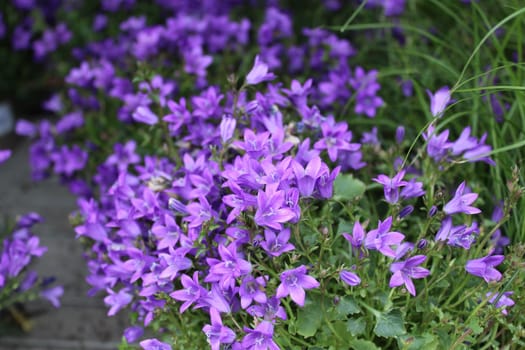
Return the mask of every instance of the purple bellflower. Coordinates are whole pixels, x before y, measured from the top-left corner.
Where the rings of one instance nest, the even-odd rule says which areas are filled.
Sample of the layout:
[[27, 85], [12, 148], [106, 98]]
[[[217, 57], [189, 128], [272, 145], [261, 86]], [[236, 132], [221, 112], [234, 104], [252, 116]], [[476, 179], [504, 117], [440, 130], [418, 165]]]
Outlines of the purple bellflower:
[[276, 293], [276, 298], [282, 298], [289, 295], [295, 303], [302, 307], [305, 301], [305, 289], [311, 289], [319, 287], [319, 282], [312, 277], [306, 274], [307, 271], [306, 266], [302, 265], [296, 268], [288, 270], [281, 273], [281, 283], [278, 287]]
[[4, 163], [6, 161], [10, 158], [12, 152], [10, 151], [12, 150], [0, 150], [0, 164]]
[[241, 306], [244, 310], [251, 304], [253, 300], [259, 303], [263, 304], [267, 302], [267, 297], [264, 292], [264, 288], [266, 284], [266, 279], [262, 276], [255, 278], [251, 275], [247, 275], [243, 280], [239, 289], [239, 295], [241, 299]]
[[237, 251], [237, 245], [231, 244], [227, 247], [221, 244], [220, 244], [218, 248], [221, 259], [222, 260], [216, 261], [217, 259], [208, 258], [207, 261], [211, 265], [210, 272], [205, 279], [206, 282], [220, 281], [221, 288], [233, 287], [236, 282], [236, 278], [249, 274], [252, 269], [252, 265], [247, 261], [239, 257]]
[[312, 195], [315, 186], [316, 180], [320, 177], [321, 167], [322, 162], [320, 157], [315, 157], [308, 162], [307, 166], [303, 168], [297, 161], [292, 163], [293, 170], [297, 180], [297, 185], [301, 195], [307, 197]]
[[432, 94], [428, 89], [427, 92], [430, 98], [430, 108], [431, 114], [435, 117], [441, 117], [444, 111], [447, 106], [451, 101], [451, 96], [450, 89], [445, 86], [437, 90], [435, 94]]
[[268, 73], [269, 68], [268, 65], [261, 60], [258, 55], [255, 58], [254, 66], [246, 76], [246, 85], [255, 85], [265, 81], [273, 80], [276, 76], [272, 73]]
[[153, 113], [148, 107], [143, 106], [139, 106], [136, 110], [132, 115], [133, 119], [138, 122], [140, 122], [149, 125], [154, 125], [158, 123], [158, 116]]
[[476, 276], [481, 277], [488, 283], [492, 281], [498, 281], [502, 278], [502, 274], [497, 270], [494, 267], [502, 263], [504, 259], [504, 255], [488, 255], [488, 256], [481, 258], [467, 261], [465, 268], [467, 272], [471, 274]]
[[266, 303], [250, 306], [247, 310], [248, 313], [253, 316], [262, 318], [267, 321], [272, 321], [276, 318], [279, 318], [283, 320], [287, 319], [286, 311], [280, 304], [280, 299], [274, 297], [270, 297]]
[[202, 330], [206, 335], [212, 350], [218, 350], [221, 348], [221, 344], [228, 344], [232, 343], [235, 339], [235, 333], [229, 328], [223, 325], [219, 312], [214, 308], [210, 308], [209, 312], [211, 319], [211, 325], [209, 324], [205, 325]]
[[160, 341], [156, 339], [147, 339], [140, 342], [140, 346], [145, 350], [172, 350], [172, 347], [168, 344]]
[[263, 226], [277, 230], [282, 230], [282, 224], [295, 218], [296, 215], [294, 211], [285, 205], [285, 192], [280, 190], [276, 191], [268, 190], [266, 192], [260, 191], [257, 196], [257, 210], [254, 217], [254, 220], [257, 225]]
[[242, 348], [248, 350], [278, 350], [280, 349], [277, 344], [273, 341], [272, 336], [273, 338], [274, 327], [272, 323], [267, 321], [263, 321], [258, 324], [254, 330], [247, 328], [243, 328], [247, 334], [244, 338], [242, 342]]
[[144, 328], [140, 326], [131, 326], [127, 328], [124, 331], [123, 335], [126, 340], [127, 343], [133, 343], [137, 341], [143, 336], [144, 332]]
[[219, 126], [221, 138], [222, 143], [225, 144], [233, 137], [236, 125], [236, 119], [224, 115]]
[[354, 254], [360, 258], [361, 258], [362, 254], [361, 248], [363, 245], [365, 237], [365, 232], [363, 228], [357, 220], [354, 224], [352, 234], [351, 236], [349, 233], [342, 233], [343, 237], [348, 241], [351, 243], [353, 254]]
[[400, 194], [399, 188], [407, 185], [407, 182], [402, 180], [405, 174], [405, 170], [402, 170], [392, 178], [390, 178], [382, 173], [378, 177], [373, 179], [373, 181], [377, 182], [383, 185], [384, 189], [384, 195], [387, 202], [391, 204], [395, 204], [399, 199], [399, 192]]
[[350, 271], [346, 270], [342, 270], [340, 273], [340, 277], [342, 281], [351, 286], [355, 286], [360, 285], [361, 281], [360, 277], [356, 274]]
[[62, 286], [56, 286], [49, 289], [44, 290], [40, 292], [40, 296], [46, 299], [51, 302], [52, 305], [56, 308], [60, 307], [60, 297], [64, 294], [64, 290]]
[[404, 284], [411, 295], [416, 296], [416, 291], [412, 279], [419, 279], [424, 278], [430, 274], [429, 270], [418, 266], [416, 266], [422, 264], [426, 260], [426, 256], [422, 255], [418, 255], [408, 259], [404, 261], [392, 263], [390, 270], [393, 274], [390, 280], [389, 285], [391, 287], [396, 287]]
[[110, 289], [106, 289], [109, 295], [104, 298], [104, 303], [110, 307], [110, 311], [109, 309], [107, 316], [111, 316], [115, 315], [118, 311], [128, 305], [132, 300], [133, 296], [127, 292], [129, 291], [125, 288], [116, 293]]
[[394, 245], [399, 245], [405, 236], [399, 232], [390, 231], [392, 223], [392, 218], [390, 215], [384, 222], [379, 221], [377, 229], [372, 230], [367, 233], [365, 240], [365, 247], [369, 249], [375, 249], [380, 251], [383, 255], [388, 256], [394, 258], [396, 255], [394, 251], [391, 246]]
[[181, 306], [179, 312], [182, 313], [188, 308], [195, 302], [200, 299], [201, 295], [205, 295], [206, 291], [199, 283], [198, 278], [199, 273], [196, 270], [193, 275], [193, 279], [187, 275], [183, 274], [180, 279], [183, 287], [183, 289], [172, 292], [170, 296], [174, 299], [185, 302]]
[[266, 252], [268, 254], [275, 257], [279, 256], [284, 253], [295, 249], [294, 245], [289, 243], [290, 235], [290, 228], [285, 228], [276, 235], [272, 230], [268, 229], [265, 230], [265, 240], [261, 242], [261, 246]]
[[[487, 298], [490, 298], [489, 303], [493, 304], [496, 302], [495, 308], [502, 308], [502, 314], [507, 315], [508, 313], [506, 306], [511, 307], [516, 303], [509, 296], [513, 294], [515, 292], [511, 291], [509, 291], [502, 293], [503, 294], [492, 292], [488, 292], [486, 295]], [[496, 299], [498, 299], [497, 303]]]
[[464, 194], [466, 184], [464, 180], [458, 187], [453, 198], [449, 202], [444, 205], [443, 211], [448, 215], [456, 213], [463, 213], [471, 215], [480, 213], [482, 211], [480, 209], [470, 206], [477, 198], [479, 194], [473, 193], [468, 193]]

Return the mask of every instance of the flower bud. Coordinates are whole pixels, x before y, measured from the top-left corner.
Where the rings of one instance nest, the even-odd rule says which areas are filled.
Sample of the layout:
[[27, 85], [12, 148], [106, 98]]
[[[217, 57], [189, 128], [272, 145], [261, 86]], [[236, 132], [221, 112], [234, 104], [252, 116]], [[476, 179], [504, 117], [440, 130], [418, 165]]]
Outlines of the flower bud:
[[414, 211], [414, 207], [411, 205], [409, 205], [400, 210], [399, 217], [400, 218], [404, 218], [404, 217], [409, 215], [410, 214]]
[[397, 127], [395, 136], [396, 142], [397, 144], [401, 144], [404, 138], [405, 134], [405, 130], [403, 126], [398, 126], [400, 127]]
[[424, 249], [427, 245], [428, 243], [426, 239], [421, 239], [417, 244], [417, 248], [420, 249]]

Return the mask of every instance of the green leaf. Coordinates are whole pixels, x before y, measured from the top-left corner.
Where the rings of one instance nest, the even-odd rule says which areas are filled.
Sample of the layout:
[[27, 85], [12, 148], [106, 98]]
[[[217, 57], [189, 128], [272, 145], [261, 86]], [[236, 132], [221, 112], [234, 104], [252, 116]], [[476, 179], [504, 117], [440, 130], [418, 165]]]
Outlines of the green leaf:
[[341, 220], [338, 225], [337, 233], [340, 234], [344, 232], [352, 232], [353, 228], [353, 224], [347, 221]]
[[296, 323], [297, 333], [305, 337], [311, 337], [316, 334], [317, 331], [321, 325], [323, 319], [319, 312], [321, 308], [319, 304], [320, 301], [314, 299], [306, 303], [305, 307], [299, 310]]
[[352, 200], [363, 195], [365, 191], [366, 187], [362, 181], [355, 179], [352, 175], [348, 174], [342, 174], [337, 177], [334, 182], [334, 198], [338, 200]]
[[376, 324], [374, 328], [374, 332], [377, 336], [384, 337], [394, 337], [399, 336], [405, 333], [404, 322], [401, 312], [398, 310], [393, 310], [388, 313], [384, 313], [379, 316], [376, 320]]
[[428, 333], [423, 334], [415, 336], [410, 336], [408, 335], [402, 336], [399, 342], [400, 343], [399, 347], [408, 350], [417, 350], [421, 349], [430, 350], [436, 350], [439, 348], [441, 348], [437, 337]]
[[350, 346], [355, 350], [380, 350], [380, 348], [376, 346], [373, 342], [366, 340], [359, 339], [355, 339], [350, 342]]
[[343, 297], [339, 302], [335, 308], [337, 314], [341, 316], [353, 315], [354, 314], [359, 313], [362, 311], [353, 299], [348, 297]]
[[366, 320], [362, 317], [358, 317], [360, 318], [353, 319], [349, 319], [347, 322], [347, 330], [354, 336], [360, 335], [364, 333], [366, 329]]
[[481, 334], [483, 332], [484, 328], [480, 325], [479, 320], [477, 317], [473, 317], [470, 321], [468, 325], [468, 329], [469, 327], [475, 335]]

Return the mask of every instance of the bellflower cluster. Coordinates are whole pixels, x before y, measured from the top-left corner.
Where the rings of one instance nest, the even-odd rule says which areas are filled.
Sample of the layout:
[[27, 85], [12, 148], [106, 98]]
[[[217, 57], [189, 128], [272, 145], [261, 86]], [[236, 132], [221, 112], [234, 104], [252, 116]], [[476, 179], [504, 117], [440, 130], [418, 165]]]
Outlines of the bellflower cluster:
[[[55, 17], [40, 39], [35, 39], [32, 21], [26, 19], [16, 35], [21, 49], [32, 47], [40, 60], [72, 40], [77, 46], [71, 51], [75, 63], [61, 66], [64, 86], [44, 104], [46, 110], [61, 117], [57, 121], [18, 120], [15, 132], [33, 139], [30, 154], [33, 179], [38, 180], [54, 174], [77, 196], [78, 209], [71, 217], [74, 230], [85, 251], [90, 296], [101, 294], [110, 318], [123, 310], [131, 311], [133, 323], [123, 332], [127, 343], [138, 343], [143, 349], [202, 348], [220, 349], [339, 348], [414, 348], [426, 346], [453, 347], [448, 338], [474, 342], [472, 327], [490, 322], [492, 315], [512, 314], [518, 290], [507, 290], [513, 280], [508, 275], [520, 265], [507, 254], [504, 222], [513, 204], [497, 204], [491, 223], [481, 217], [492, 206], [478, 181], [460, 168], [495, 165], [487, 132], [478, 138], [474, 127], [442, 129], [452, 93], [446, 86], [429, 95], [432, 120], [419, 141], [407, 147], [414, 131], [408, 126], [368, 119], [385, 114], [387, 103], [379, 94], [388, 74], [353, 61], [369, 51], [358, 52], [352, 43], [355, 34], [304, 26], [304, 18], [295, 17], [296, 7], [280, 1], [153, 1], [150, 14], [135, 0], [102, 0], [88, 23], [94, 34], [88, 43], [77, 38], [75, 28]], [[20, 244], [22, 233], [5, 242], [0, 265], [0, 283], [9, 284], [11, 269], [44, 252], [32, 235]], [[381, 7], [388, 18], [402, 15], [406, 1], [368, 1], [365, 7]], [[419, 87], [402, 76], [394, 85], [409, 100]], [[319, 3], [319, 11], [335, 15], [345, 2], [330, 0]], [[42, 295], [56, 304], [62, 289], [45, 289]], [[14, 0], [15, 8], [26, 13], [33, 7]], [[143, 339], [148, 328], [156, 330], [156, 339]], [[255, 2], [264, 10], [250, 17]], [[9, 158], [9, 151], [0, 151], [0, 162]], [[67, 5], [73, 10], [84, 6], [80, 3]], [[376, 34], [366, 32], [367, 41]]]
[[31, 265], [36, 259], [41, 257], [48, 249], [41, 245], [39, 237], [33, 234], [32, 230], [34, 225], [42, 221], [42, 219], [37, 213], [29, 213], [18, 218], [16, 223], [10, 232], [3, 233], [0, 254], [0, 311], [6, 310], [13, 307], [16, 303], [25, 302], [40, 297], [47, 300], [55, 307], [60, 307], [60, 298], [64, 292], [62, 286], [52, 286], [53, 278], [39, 278], [36, 272], [31, 269]]

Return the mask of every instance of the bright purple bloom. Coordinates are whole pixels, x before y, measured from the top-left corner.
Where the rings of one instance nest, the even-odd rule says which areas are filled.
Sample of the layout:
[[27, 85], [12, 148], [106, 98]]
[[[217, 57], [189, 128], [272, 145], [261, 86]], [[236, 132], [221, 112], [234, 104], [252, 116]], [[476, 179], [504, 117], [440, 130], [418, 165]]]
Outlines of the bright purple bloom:
[[183, 274], [180, 278], [183, 288], [183, 289], [172, 292], [170, 295], [173, 299], [180, 301], [184, 301], [180, 308], [179, 312], [182, 313], [192, 304], [198, 300], [201, 296], [205, 294], [206, 290], [199, 284], [198, 277], [199, 273], [196, 270], [193, 275], [193, 279], [187, 275]]
[[456, 213], [464, 213], [469, 215], [481, 213], [480, 209], [470, 206], [477, 198], [479, 194], [473, 193], [468, 193], [464, 194], [466, 184], [464, 180], [458, 187], [453, 198], [447, 203], [445, 205], [443, 209], [444, 212], [449, 215]]
[[413, 250], [414, 248], [414, 244], [410, 242], [403, 242], [397, 246], [395, 253], [396, 254], [394, 258], [395, 260], [399, 260], [400, 259], [408, 253], [408, 252]]
[[56, 308], [60, 307], [60, 297], [64, 294], [64, 290], [62, 286], [56, 286], [49, 289], [44, 290], [40, 292], [40, 296], [50, 301], [52, 305]]
[[232, 310], [232, 305], [231, 301], [227, 300], [225, 293], [216, 282], [212, 286], [211, 291], [209, 291], [200, 299], [195, 308], [200, 308], [204, 307], [213, 308], [222, 313], [230, 313]]
[[153, 113], [148, 107], [144, 106], [139, 106], [136, 110], [132, 115], [132, 116], [135, 121], [143, 123], [149, 125], [154, 125], [158, 123], [158, 116]]
[[403, 141], [405, 134], [405, 129], [403, 126], [399, 126], [396, 128], [395, 139], [397, 144], [401, 144]]
[[393, 245], [399, 245], [405, 236], [401, 232], [390, 231], [392, 223], [392, 217], [390, 216], [383, 222], [379, 221], [377, 229], [372, 230], [367, 233], [365, 240], [365, 247], [368, 249], [375, 249], [380, 251], [383, 255], [388, 256], [392, 258], [396, 256], [395, 251], [390, 247]]
[[172, 350], [172, 347], [168, 344], [160, 341], [156, 339], [146, 339], [148, 340], [144, 340], [139, 343], [143, 349], [144, 350]]
[[412, 198], [416, 198], [424, 195], [425, 194], [425, 190], [423, 190], [423, 183], [418, 181], [417, 182], [415, 178], [413, 178], [406, 182], [406, 183], [400, 193], [401, 198], [406, 199]]
[[488, 283], [492, 281], [498, 281], [502, 278], [502, 274], [497, 270], [494, 267], [502, 263], [504, 259], [504, 255], [488, 255], [488, 256], [481, 258], [467, 261], [465, 268], [467, 272], [471, 274], [476, 276], [481, 277]]
[[281, 283], [278, 287], [276, 293], [276, 298], [283, 298], [289, 295], [295, 303], [302, 307], [305, 301], [305, 289], [311, 289], [319, 287], [319, 282], [312, 277], [307, 275], [307, 271], [306, 266], [302, 265], [296, 268], [288, 270], [281, 273]]
[[189, 216], [185, 217], [184, 220], [189, 222], [189, 228], [195, 228], [200, 226], [204, 223], [217, 217], [217, 213], [213, 210], [211, 206], [207, 200], [204, 196], [199, 196], [199, 203], [193, 202], [186, 206], [186, 209]]
[[270, 297], [265, 304], [254, 305], [248, 308], [247, 311], [250, 315], [257, 317], [263, 318], [267, 321], [274, 321], [275, 318], [279, 318], [283, 320], [287, 319], [286, 311], [280, 304], [280, 299], [274, 297]]
[[133, 343], [137, 341], [141, 338], [144, 333], [144, 328], [140, 326], [131, 326], [127, 328], [124, 331], [123, 335], [126, 340], [127, 343]]
[[165, 279], [173, 280], [177, 275], [180, 271], [189, 269], [192, 265], [192, 261], [184, 256], [188, 250], [185, 248], [181, 248], [173, 249], [171, 246], [169, 249], [169, 253], [160, 253], [159, 257], [163, 263], [162, 265], [164, 268], [158, 277]]
[[[365, 237], [365, 232], [363, 228], [357, 220], [354, 224], [352, 234], [351, 236], [349, 233], [344, 232], [342, 234], [345, 239], [350, 242], [352, 247], [352, 251], [357, 255], [363, 245]], [[359, 254], [360, 258], [362, 254]]]
[[360, 144], [353, 143], [349, 143], [352, 137], [352, 133], [348, 130], [348, 124], [344, 122], [336, 123], [333, 117], [329, 117], [321, 123], [322, 138], [314, 144], [314, 149], [321, 150], [326, 149], [328, 153], [330, 160], [334, 162], [336, 161], [339, 150], [356, 151], [360, 149]]
[[356, 274], [350, 271], [346, 270], [342, 270], [340, 273], [340, 277], [342, 281], [351, 286], [355, 286], [360, 285], [361, 281], [360, 277]]
[[236, 119], [227, 116], [223, 116], [219, 127], [220, 129], [221, 140], [224, 145], [226, 143], [233, 137], [236, 125]]
[[11, 150], [0, 150], [0, 164], [4, 163], [8, 159], [9, 159], [12, 153]]
[[128, 289], [125, 288], [116, 293], [112, 290], [108, 288], [107, 291], [109, 295], [104, 298], [104, 303], [108, 306], [110, 306], [110, 311], [109, 309], [107, 316], [111, 316], [115, 315], [118, 311], [128, 305], [132, 301], [133, 297], [132, 295], [128, 293]]
[[285, 228], [276, 235], [274, 231], [269, 229], [265, 229], [265, 240], [261, 242], [261, 247], [270, 255], [275, 257], [279, 256], [284, 253], [295, 249], [294, 245], [289, 243], [290, 235], [290, 228]]
[[222, 288], [226, 288], [235, 286], [236, 278], [249, 274], [252, 269], [252, 265], [247, 261], [238, 256], [237, 245], [231, 244], [227, 247], [221, 244], [219, 244], [218, 249], [221, 260], [208, 258], [207, 260], [211, 267], [208, 275], [205, 279], [206, 282], [212, 282], [219, 281]]
[[15, 129], [16, 134], [19, 135], [23, 136], [32, 137], [36, 134], [38, 130], [37, 126], [33, 123], [27, 120], [23, 119], [19, 119], [16, 124]]
[[282, 230], [282, 224], [294, 219], [296, 215], [293, 210], [285, 205], [285, 192], [280, 190], [276, 191], [268, 190], [266, 192], [260, 191], [257, 196], [257, 210], [254, 217], [254, 220], [257, 225], [264, 226], [277, 230]]
[[449, 87], [444, 86], [437, 90], [435, 94], [432, 94], [428, 89], [427, 92], [430, 98], [430, 109], [431, 113], [434, 117], [438, 117], [438, 118], [442, 116], [443, 112], [447, 106], [451, 101], [451, 95]]
[[234, 341], [236, 336], [234, 332], [229, 328], [223, 325], [219, 312], [214, 308], [210, 308], [209, 312], [211, 320], [211, 325], [209, 324], [205, 325], [202, 330], [206, 335], [212, 350], [218, 350], [221, 348], [221, 344], [229, 344]]
[[360, 114], [365, 114], [367, 117], [372, 118], [376, 116], [376, 110], [384, 105], [383, 99], [379, 96], [366, 94], [367, 93], [358, 92], [356, 95], [356, 104], [354, 108], [355, 113]]
[[404, 261], [392, 263], [390, 270], [393, 274], [390, 280], [389, 285], [391, 287], [396, 287], [404, 284], [411, 295], [416, 296], [416, 291], [412, 279], [419, 279], [424, 278], [430, 274], [429, 270], [418, 266], [416, 266], [422, 264], [426, 260], [426, 256], [422, 255], [418, 255], [408, 259]]
[[254, 66], [246, 76], [246, 84], [251, 85], [255, 85], [265, 81], [273, 80], [276, 76], [272, 73], [268, 73], [269, 68], [267, 64], [260, 60], [258, 54], [255, 58]]
[[234, 141], [233, 146], [237, 147], [246, 151], [247, 154], [252, 158], [257, 159], [263, 155], [270, 136], [270, 132], [265, 132], [256, 134], [248, 128], [244, 129], [243, 141]]
[[440, 134], [434, 134], [435, 128], [432, 124], [428, 128], [427, 132], [423, 134], [423, 138], [427, 141], [427, 154], [437, 162], [441, 160], [447, 155], [448, 149], [452, 147], [452, 143], [448, 141], [449, 131], [448, 129], [444, 131]]
[[489, 301], [493, 305], [497, 298], [498, 300], [495, 306], [497, 308], [503, 308], [502, 313], [505, 315], [509, 314], [506, 308], [507, 306], [512, 307], [515, 303], [509, 296], [513, 294], [515, 292], [511, 291], [510, 291], [502, 293], [488, 292], [486, 295], [487, 298], [490, 298]]
[[297, 181], [297, 185], [301, 195], [307, 197], [312, 195], [315, 186], [316, 180], [320, 177], [321, 173], [321, 168], [322, 162], [320, 157], [315, 157], [309, 161], [306, 167], [302, 167], [300, 163], [296, 162], [292, 162], [292, 167]]
[[393, 204], [397, 203], [399, 196], [399, 188], [407, 185], [407, 182], [402, 180], [405, 174], [405, 170], [402, 170], [392, 178], [390, 178], [382, 173], [377, 177], [372, 180], [379, 183], [384, 186], [384, 195], [388, 203]]
[[324, 163], [322, 163], [319, 177], [316, 182], [317, 193], [315, 190], [314, 192], [321, 198], [328, 199], [332, 197], [333, 193], [333, 184], [336, 178], [341, 170], [341, 166], [335, 167], [330, 173], [328, 166]]
[[252, 302], [254, 300], [258, 303], [263, 304], [267, 302], [267, 297], [264, 292], [264, 288], [266, 285], [266, 279], [262, 276], [255, 278], [251, 275], [247, 275], [243, 280], [239, 289], [239, 295], [241, 299], [241, 305], [243, 309], [246, 309]]
[[247, 328], [243, 328], [247, 334], [244, 338], [242, 342], [242, 348], [248, 350], [278, 350], [280, 349], [277, 344], [273, 341], [273, 337], [274, 327], [272, 323], [267, 321], [261, 321], [254, 330]]

